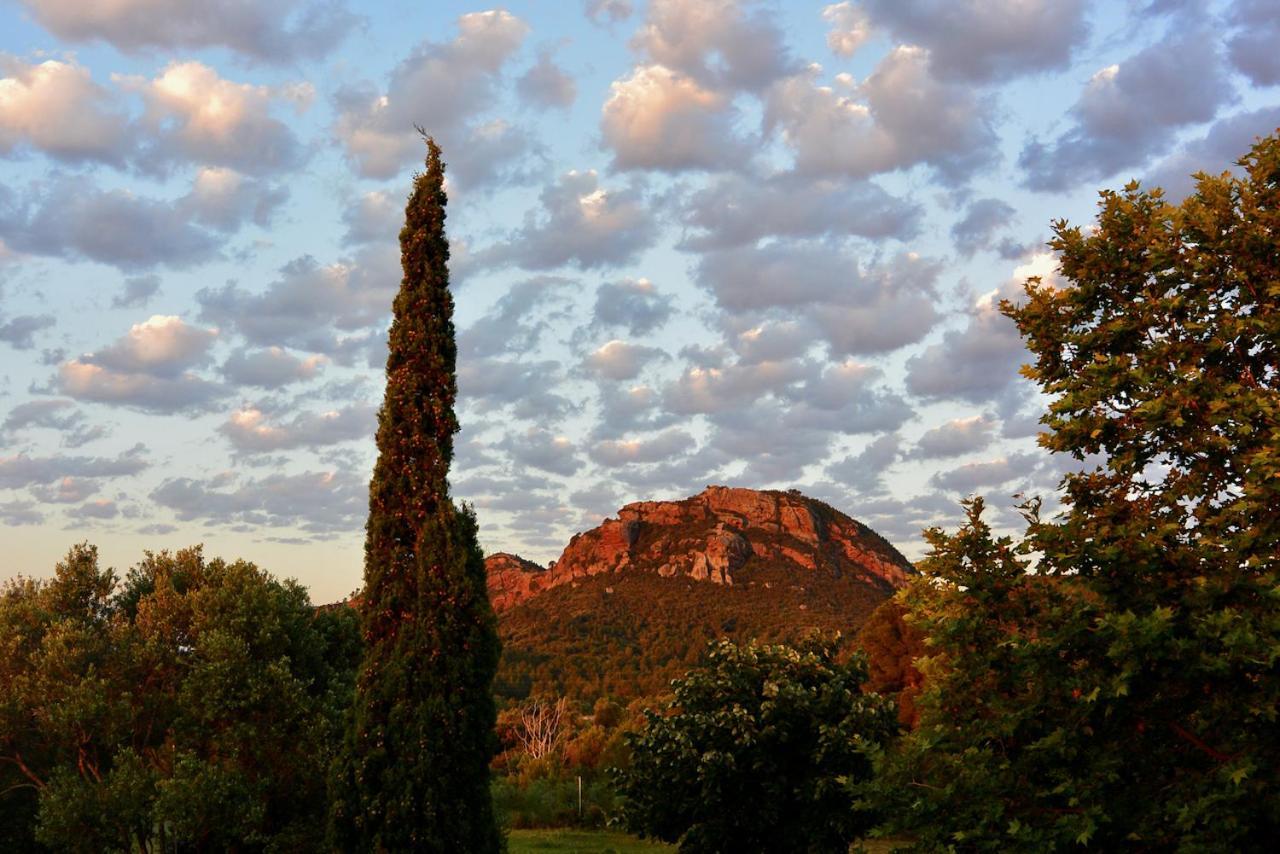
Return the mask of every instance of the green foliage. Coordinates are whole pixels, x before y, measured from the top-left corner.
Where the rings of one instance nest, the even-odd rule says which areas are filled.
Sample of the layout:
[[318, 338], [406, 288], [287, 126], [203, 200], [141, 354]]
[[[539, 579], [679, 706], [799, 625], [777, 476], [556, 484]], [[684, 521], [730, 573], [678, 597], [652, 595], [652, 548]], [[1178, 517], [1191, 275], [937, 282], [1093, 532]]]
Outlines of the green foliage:
[[365, 586], [359, 602], [364, 651], [350, 723], [332, 785], [332, 842], [343, 851], [497, 851], [502, 844], [490, 797], [488, 762], [494, 751], [495, 706], [490, 689], [499, 654], [494, 615], [488, 601], [474, 515], [451, 501], [447, 478], [455, 432], [456, 350], [447, 264], [449, 251], [445, 230], [444, 166], [435, 142], [427, 138], [427, 171], [415, 177], [400, 238], [404, 277], [394, 303], [386, 373], [386, 391], [377, 434], [378, 458], [371, 483], [365, 557]]
[[[1036, 359], [1024, 372], [1052, 397], [1041, 444], [1083, 460], [1098, 453], [1106, 463], [1063, 480], [1065, 513], [1046, 522], [1030, 504], [1025, 541], [994, 540], [981, 519], [981, 503], [971, 505], [969, 523], [954, 537], [931, 531], [932, 552], [908, 600], [931, 645], [919, 726], [889, 770], [884, 787], [902, 822], [930, 850], [1052, 850], [1086, 844], [1100, 849], [1263, 850], [1280, 836], [1280, 729], [1276, 721], [1280, 700], [1280, 363], [1280, 138], [1261, 140], [1242, 162], [1243, 177], [1199, 175], [1196, 193], [1177, 206], [1135, 185], [1102, 194], [1096, 230], [1056, 223], [1054, 247], [1070, 286], [1057, 290], [1030, 281], [1024, 306], [1004, 305]], [[1035, 576], [1024, 571], [1032, 556], [1039, 557]]]
[[98, 569], [96, 549], [77, 545], [47, 583], [18, 578], [0, 589], [0, 800], [5, 850], [122, 851], [168, 846], [266, 851], [315, 847], [321, 843], [324, 808], [323, 776], [337, 738], [342, 710], [349, 704], [358, 636], [351, 616], [314, 611], [300, 586], [276, 580], [246, 562], [205, 561], [199, 548], [148, 555], [119, 587], [113, 571]]
[[725, 637], [739, 642], [794, 643], [813, 632], [853, 634], [889, 593], [855, 578], [826, 576], [798, 581], [794, 572], [749, 565], [738, 584], [728, 587], [682, 578], [640, 572], [584, 578], [575, 585], [556, 588], [502, 613], [499, 625], [504, 650], [494, 690], [501, 703], [517, 703], [531, 696], [565, 696], [589, 704], [603, 696], [626, 701], [668, 694], [671, 682], [701, 660], [708, 643]]
[[673, 843], [688, 852], [781, 852], [844, 851], [855, 838], [873, 824], [873, 816], [860, 806], [861, 791], [871, 774], [871, 756], [896, 728], [892, 702], [861, 690], [867, 674], [861, 655], [840, 664], [833, 641], [811, 640], [799, 647], [738, 645], [723, 640], [711, 647], [707, 663], [674, 684], [674, 698], [659, 712], [648, 712], [646, 730], [629, 738], [633, 756], [630, 768], [619, 772], [619, 787], [624, 799], [624, 821], [630, 829]]

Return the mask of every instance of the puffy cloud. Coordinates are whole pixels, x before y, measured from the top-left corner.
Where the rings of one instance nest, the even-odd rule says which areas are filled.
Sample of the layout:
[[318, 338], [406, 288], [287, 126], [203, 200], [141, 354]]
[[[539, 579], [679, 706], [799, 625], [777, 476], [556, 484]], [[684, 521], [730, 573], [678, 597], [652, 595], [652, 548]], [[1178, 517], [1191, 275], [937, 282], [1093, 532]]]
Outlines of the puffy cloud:
[[[457, 20], [458, 34], [451, 42], [424, 42], [392, 71], [385, 93], [360, 88], [346, 91], [337, 98], [339, 114], [333, 130], [358, 172], [364, 177], [389, 178], [397, 175], [404, 166], [421, 155], [421, 142], [413, 127], [420, 124], [438, 139], [454, 165], [476, 142], [486, 142], [472, 120], [496, 102], [501, 70], [523, 42], [529, 26], [504, 10], [467, 13]], [[488, 155], [501, 154], [501, 161], [490, 163], [485, 172], [491, 175], [524, 151], [492, 146], [495, 127], [490, 125]], [[461, 174], [455, 170], [451, 175], [457, 179]], [[515, 138], [507, 135], [508, 144]]]
[[841, 57], [850, 57], [870, 38], [872, 26], [870, 17], [865, 7], [846, 1], [825, 6], [822, 12], [822, 17], [830, 26], [827, 36], [827, 43], [832, 52]]
[[122, 166], [127, 156], [131, 133], [128, 116], [119, 108], [110, 92], [93, 81], [89, 70], [71, 61], [46, 60], [30, 66], [12, 56], [0, 54], [0, 155], [28, 148], [37, 150], [55, 159], [67, 162], [98, 161]]
[[268, 389], [276, 389], [291, 383], [308, 380], [314, 377], [325, 360], [322, 356], [312, 356], [302, 359], [278, 346], [257, 350], [239, 348], [230, 355], [221, 367], [222, 374], [230, 383], [240, 386], [251, 386]]
[[[239, 83], [221, 78], [216, 70], [197, 61], [171, 62], [155, 80], [123, 76], [115, 78], [120, 85], [141, 95], [146, 108], [140, 124], [147, 132], [147, 141], [139, 164], [146, 171], [156, 170], [172, 162], [192, 162], [227, 167], [248, 174], [276, 173], [294, 166], [301, 157], [301, 148], [289, 127], [271, 114], [271, 107], [278, 94], [268, 87]], [[284, 91], [286, 96], [296, 93], [296, 88]]]
[[1016, 453], [987, 461], [968, 463], [951, 470], [937, 473], [931, 477], [931, 483], [937, 487], [952, 492], [967, 494], [976, 492], [983, 488], [994, 488], [1002, 486], [1013, 480], [1025, 478], [1031, 475], [1039, 459], [1039, 455], [1031, 453]]
[[56, 323], [55, 317], [51, 315], [22, 315], [7, 319], [0, 317], [0, 340], [10, 345], [16, 349], [24, 350], [33, 348], [35, 344], [35, 335], [42, 330], [53, 327]]
[[869, 442], [859, 453], [846, 457], [827, 466], [826, 475], [831, 481], [864, 494], [875, 494], [887, 491], [883, 475], [901, 457], [901, 438], [895, 433], [887, 433]]
[[783, 389], [777, 394], [791, 403], [779, 425], [783, 431], [804, 430], [850, 434], [874, 433], [897, 429], [914, 414], [910, 406], [897, 394], [875, 385], [882, 377], [880, 370], [847, 359], [843, 362], [827, 364], [819, 373], [810, 375], [802, 384]]
[[53, 484], [32, 486], [31, 494], [43, 503], [80, 503], [98, 491], [100, 485], [87, 478], [65, 477]]
[[61, 445], [75, 449], [107, 435], [108, 431], [102, 424], [90, 424], [84, 413], [75, 408], [73, 401], [58, 399], [41, 399], [26, 402], [13, 407], [0, 426], [0, 433], [6, 433], [34, 428], [50, 429], [61, 433]]
[[656, 63], [690, 76], [707, 86], [759, 90], [790, 71], [792, 65], [781, 32], [764, 4], [751, 0], [701, 0], [695, 3], [684, 0], [651, 0], [645, 24], [633, 38], [633, 46], [649, 55]]
[[576, 407], [571, 401], [552, 390], [563, 380], [563, 372], [559, 362], [552, 360], [534, 361], [515, 359], [480, 358], [476, 359], [460, 359], [458, 367], [459, 403], [483, 412], [510, 407], [516, 417], [545, 421], [563, 416]]
[[722, 413], [749, 407], [771, 392], [778, 391], [802, 378], [806, 372], [805, 366], [794, 360], [782, 361], [763, 361], [752, 364], [739, 363], [719, 366], [687, 368], [679, 377], [665, 388], [663, 396], [665, 407], [676, 414]]
[[57, 256], [73, 260], [91, 260], [130, 270], [162, 265], [183, 269], [215, 257], [224, 239], [194, 224], [182, 203], [145, 198], [123, 189], [101, 190], [89, 179], [56, 178], [32, 198], [22, 199], [0, 186], [0, 238], [17, 250], [38, 255]]
[[268, 226], [275, 212], [288, 196], [287, 190], [245, 176], [233, 170], [221, 167], [211, 167], [198, 170], [191, 190], [179, 203], [179, 207], [188, 214], [191, 220], [225, 233], [234, 233], [246, 222], [251, 221], [260, 226]]
[[684, 238], [683, 246], [700, 251], [755, 243], [766, 237], [807, 237], [855, 235], [872, 239], [908, 239], [920, 232], [921, 206], [891, 195], [872, 182], [852, 182], [820, 178], [812, 180], [786, 174], [764, 180], [734, 175], [716, 179], [691, 194], [682, 207], [684, 225], [698, 230]]
[[901, 46], [888, 53], [868, 79], [854, 88], [853, 96], [842, 95], [833, 88], [817, 84], [817, 67], [774, 84], [766, 95], [765, 129], [780, 129], [784, 140], [794, 153], [796, 171], [809, 176], [840, 175], [859, 178], [922, 164], [932, 167], [944, 183], [963, 183], [974, 171], [991, 163], [996, 154], [996, 139], [989, 117], [991, 107], [968, 86], [936, 79], [931, 72], [929, 52], [917, 46]]
[[223, 46], [261, 62], [287, 64], [324, 55], [355, 27], [358, 20], [334, 0], [278, 0], [272, 3], [246, 3], [239, 0], [113, 0], [109, 3], [86, 4], [77, 0], [19, 0], [40, 24], [59, 37], [73, 41], [103, 40], [128, 53], [151, 47], [163, 50]]
[[309, 471], [295, 474], [275, 473], [256, 479], [222, 475], [208, 480], [186, 477], [169, 478], [149, 494], [152, 501], [173, 511], [179, 520], [187, 522], [201, 520], [220, 525], [239, 525], [251, 530], [265, 526], [295, 528], [322, 538], [335, 533], [354, 533], [367, 512], [367, 475], [352, 471], [332, 470], [328, 471]]
[[1280, 10], [1274, 0], [1240, 0], [1232, 6], [1228, 16], [1229, 20], [1239, 28], [1228, 42], [1229, 55], [1234, 66], [1257, 86], [1270, 86], [1280, 83], [1280, 53], [1275, 49], [1280, 40]]
[[277, 421], [273, 423], [260, 409], [249, 407], [235, 411], [219, 430], [239, 453], [261, 453], [300, 448], [314, 448], [371, 437], [376, 429], [376, 409], [370, 405], [358, 404], [341, 409], [322, 412], [299, 412], [286, 422]]
[[992, 246], [996, 234], [1010, 223], [1016, 212], [1012, 206], [998, 199], [992, 198], [980, 198], [969, 203], [962, 218], [952, 226], [951, 235], [955, 245], [962, 255], [970, 256], [980, 249], [988, 248]]
[[1019, 75], [1067, 67], [1074, 49], [1083, 44], [1089, 34], [1086, 0], [864, 0], [859, 4], [874, 25], [888, 30], [898, 41], [918, 45], [930, 50], [938, 75], [973, 82], [1006, 81]]
[[357, 200], [344, 211], [342, 219], [347, 228], [343, 241], [350, 245], [366, 243], [372, 241], [392, 241], [396, 239], [404, 219], [403, 207], [395, 201], [389, 191], [370, 191], [360, 195]]
[[1057, 286], [1060, 281], [1056, 257], [1048, 252], [1035, 255], [1014, 270], [1012, 277], [999, 288], [979, 298], [970, 309], [965, 327], [947, 331], [940, 342], [931, 345], [907, 361], [907, 388], [912, 394], [929, 399], [956, 399], [978, 404], [997, 401], [1011, 393], [1019, 379], [1018, 370], [1028, 356], [1013, 322], [998, 311], [1000, 298], [1017, 299], [1027, 278], [1038, 276], [1045, 285]]
[[577, 283], [570, 279], [543, 274], [512, 285], [498, 300], [492, 308], [458, 336], [459, 351], [466, 358], [486, 357], [506, 353], [530, 353], [537, 347], [542, 336], [550, 327], [551, 321], [566, 316], [569, 292]]
[[751, 154], [743, 142], [735, 137], [733, 129], [735, 115], [729, 96], [702, 86], [692, 78], [660, 65], [637, 67], [628, 78], [613, 82], [610, 96], [602, 108], [601, 129], [605, 146], [613, 152], [613, 164], [616, 169], [649, 169], [669, 171], [696, 169], [714, 170], [739, 167]]
[[86, 520], [103, 520], [112, 519], [119, 515], [119, 509], [115, 501], [108, 499], [98, 499], [84, 504], [68, 511], [67, 515], [73, 519]]
[[497, 445], [509, 454], [514, 464], [520, 468], [528, 467], [564, 476], [574, 475], [583, 464], [578, 456], [573, 442], [564, 436], [557, 435], [543, 428], [533, 426], [523, 433], [510, 433]]
[[627, 264], [654, 242], [657, 232], [656, 224], [638, 189], [608, 190], [600, 186], [597, 172], [569, 171], [540, 193], [541, 210], [527, 212], [523, 226], [503, 243], [478, 253], [479, 263], [491, 265], [513, 263], [525, 268], [541, 270], [571, 265], [587, 269]]
[[1176, 128], [1213, 119], [1220, 107], [1234, 99], [1234, 90], [1215, 33], [1200, 30], [1172, 34], [1118, 64], [1108, 66], [1094, 73], [1071, 111], [1076, 124], [1050, 145], [1034, 139], [1025, 146], [1018, 160], [1026, 175], [1026, 185], [1035, 190], [1062, 191], [1084, 181], [1100, 181], [1123, 169], [1134, 168], [1168, 147]]
[[516, 90], [526, 102], [540, 107], [566, 109], [571, 107], [576, 97], [576, 81], [556, 64], [550, 50], [539, 50], [537, 62], [517, 80]]
[[932, 459], [953, 457], [981, 450], [990, 445], [994, 438], [993, 432], [995, 423], [984, 414], [965, 418], [954, 419], [927, 431], [920, 437], [910, 454], [912, 458]]
[[672, 428], [648, 438], [632, 440], [607, 440], [596, 443], [589, 451], [590, 458], [600, 465], [612, 467], [660, 462], [683, 456], [695, 448], [696, 442], [691, 434], [679, 428]]
[[598, 287], [593, 312], [593, 323], [600, 326], [625, 327], [632, 336], [647, 334], [661, 327], [674, 313], [672, 296], [661, 294], [649, 279], [641, 278], [603, 284]]
[[0, 458], [0, 488], [19, 488], [35, 485], [52, 483], [67, 478], [110, 478], [134, 475], [146, 469], [149, 463], [144, 459], [145, 447], [138, 444], [113, 458], [73, 456], [35, 457], [24, 454]]
[[9, 526], [20, 526], [41, 524], [44, 520], [44, 516], [35, 507], [31, 502], [27, 501], [17, 500], [18, 501], [0, 502], [0, 521]]
[[80, 358], [85, 363], [118, 372], [146, 374], [158, 377], [174, 377], [188, 369], [208, 362], [208, 352], [217, 337], [217, 331], [191, 326], [176, 316], [155, 315], [142, 323], [134, 324], [126, 335], [107, 347]]
[[202, 410], [226, 391], [223, 387], [197, 376], [190, 369], [207, 363], [210, 349], [216, 337], [216, 331], [190, 326], [177, 317], [157, 315], [142, 323], [135, 324], [125, 336], [105, 348], [62, 363], [55, 383], [63, 394], [76, 399], [122, 405], [150, 412], [169, 413], [185, 409]]
[[650, 386], [639, 384], [625, 387], [615, 384], [604, 384], [599, 388], [598, 411], [598, 420], [592, 432], [595, 437], [603, 439], [619, 436], [628, 432], [661, 429], [677, 420], [677, 416], [658, 408], [660, 400], [658, 393]]
[[606, 22], [612, 24], [629, 18], [633, 12], [633, 4], [628, 0], [583, 0], [584, 12], [589, 19], [596, 23]]
[[1280, 106], [1272, 106], [1236, 114], [1219, 120], [1212, 125], [1204, 136], [1190, 140], [1176, 152], [1159, 161], [1149, 173], [1144, 183], [1150, 187], [1161, 186], [1171, 200], [1178, 201], [1194, 191], [1193, 173], [1202, 171], [1211, 174], [1235, 170], [1235, 161], [1253, 145], [1259, 137], [1267, 136], [1280, 126]]
[[160, 286], [160, 278], [153, 274], [139, 276], [129, 277], [124, 282], [120, 293], [112, 298], [111, 307], [119, 309], [127, 309], [140, 308], [146, 305], [159, 290]]
[[213, 402], [226, 394], [225, 388], [188, 372], [171, 378], [141, 373], [124, 373], [76, 359], [63, 363], [59, 370], [56, 385], [61, 393], [80, 400], [118, 405], [158, 414], [170, 414], [182, 411], [195, 412], [207, 411]]
[[612, 380], [627, 380], [636, 378], [648, 362], [667, 357], [664, 350], [632, 344], [615, 339], [608, 342], [591, 353], [583, 361], [584, 368], [595, 375]]
[[401, 277], [398, 254], [393, 247], [378, 246], [364, 247], [352, 257], [323, 266], [310, 256], [299, 257], [280, 268], [279, 277], [260, 292], [252, 293], [231, 282], [219, 288], [204, 288], [196, 292], [202, 319], [242, 334], [250, 343], [261, 346], [289, 346], [326, 353], [337, 351], [339, 344], [331, 328], [350, 332], [383, 324], [390, 320], [390, 307]]
[[777, 243], [759, 247], [706, 252], [697, 268], [698, 281], [712, 292], [720, 306], [732, 313], [748, 313], [776, 307], [803, 312], [821, 331], [833, 352], [847, 355], [887, 352], [921, 339], [936, 322], [934, 283], [939, 272], [938, 264], [906, 252], [890, 261], [861, 269], [855, 259], [831, 246]]

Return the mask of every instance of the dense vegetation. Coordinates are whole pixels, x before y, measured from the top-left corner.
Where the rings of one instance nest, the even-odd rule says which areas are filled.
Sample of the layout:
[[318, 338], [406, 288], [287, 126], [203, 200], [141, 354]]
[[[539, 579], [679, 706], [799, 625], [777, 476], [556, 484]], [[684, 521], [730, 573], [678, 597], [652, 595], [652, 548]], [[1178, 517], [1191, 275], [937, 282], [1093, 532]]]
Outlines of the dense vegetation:
[[893, 704], [878, 695], [861, 691], [867, 669], [860, 655], [839, 663], [834, 642], [812, 638], [796, 647], [744, 645], [723, 641], [711, 648], [706, 662], [673, 684], [673, 698], [659, 711], [648, 711], [644, 730], [627, 738], [632, 751], [631, 765], [619, 773], [624, 822], [630, 828], [669, 842], [679, 842], [681, 852], [842, 852], [876, 821], [863, 804], [872, 772], [872, 755], [895, 730]]
[[883, 783], [898, 827], [916, 834], [926, 849], [1052, 850], [1085, 844], [1105, 850], [1265, 850], [1280, 837], [1280, 578], [1280, 136], [1261, 141], [1242, 162], [1243, 177], [1199, 175], [1196, 192], [1178, 206], [1135, 185], [1102, 195], [1096, 230], [1056, 223], [1054, 247], [1071, 286], [1058, 290], [1030, 281], [1025, 305], [1004, 304], [1036, 358], [1026, 372], [1051, 398], [1042, 444], [1053, 452], [1106, 461], [1064, 479], [1064, 513], [1047, 522], [1030, 502], [1024, 538], [994, 538], [982, 518], [982, 502], [970, 502], [968, 523], [955, 535], [929, 531], [932, 552], [905, 600], [930, 643], [918, 727], [889, 766]]
[[887, 594], [854, 578], [798, 578], [795, 572], [760, 567], [749, 572], [750, 582], [727, 587], [688, 579], [639, 572], [596, 576], [534, 598], [505, 612], [499, 621], [504, 651], [494, 691], [505, 705], [518, 704], [528, 697], [569, 697], [588, 707], [597, 699], [605, 696], [626, 703], [641, 697], [656, 697], [670, 692], [670, 682], [704, 658], [708, 642], [721, 638], [768, 643], [796, 642], [812, 632], [854, 634]]
[[280, 582], [246, 562], [206, 561], [199, 548], [149, 555], [121, 581], [111, 570], [99, 567], [95, 548], [77, 545], [46, 582], [19, 578], [0, 587], [0, 850], [81, 852], [175, 850], [297, 851], [321, 847], [325, 817], [325, 775], [349, 700], [360, 647], [355, 616], [347, 609], [312, 609], [305, 590], [293, 582]]
[[404, 280], [394, 302], [386, 374], [386, 391], [376, 437], [379, 454], [371, 482], [363, 591], [358, 605], [364, 649], [345, 746], [336, 766], [332, 805], [334, 842], [343, 851], [498, 851], [502, 837], [493, 815], [488, 763], [495, 750], [495, 708], [491, 687], [499, 656], [494, 614], [488, 600], [484, 564], [473, 513], [450, 500], [448, 477], [456, 431], [456, 348], [448, 270], [449, 247], [445, 232], [444, 167], [437, 144], [427, 137], [426, 171], [416, 176], [400, 238]]

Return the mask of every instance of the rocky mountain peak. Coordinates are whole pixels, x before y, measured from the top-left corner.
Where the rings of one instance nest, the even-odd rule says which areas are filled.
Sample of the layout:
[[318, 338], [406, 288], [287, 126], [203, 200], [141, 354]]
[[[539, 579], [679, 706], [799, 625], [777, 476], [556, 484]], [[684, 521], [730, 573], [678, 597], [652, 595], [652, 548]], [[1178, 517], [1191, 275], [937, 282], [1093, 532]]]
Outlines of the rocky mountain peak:
[[498, 612], [521, 603], [548, 589], [605, 573], [644, 572], [666, 577], [680, 576], [721, 585], [749, 584], [760, 570], [786, 570], [799, 585], [822, 577], [852, 578], [888, 592], [902, 585], [915, 569], [891, 544], [866, 526], [818, 500], [805, 497], [797, 491], [764, 491], [711, 485], [700, 494], [679, 501], [644, 501], [628, 504], [596, 528], [574, 536], [558, 560], [546, 568], [511, 554], [499, 553], [486, 558], [490, 597]]

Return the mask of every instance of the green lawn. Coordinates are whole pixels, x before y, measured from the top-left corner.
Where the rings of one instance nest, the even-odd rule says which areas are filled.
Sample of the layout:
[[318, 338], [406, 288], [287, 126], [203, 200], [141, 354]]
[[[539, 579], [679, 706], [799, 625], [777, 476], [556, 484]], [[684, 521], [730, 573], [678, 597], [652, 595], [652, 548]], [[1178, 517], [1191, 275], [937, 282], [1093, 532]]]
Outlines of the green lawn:
[[509, 854], [532, 854], [536, 852], [558, 852], [562, 854], [604, 854], [608, 852], [615, 854], [652, 854], [656, 852], [671, 852], [676, 850], [673, 846], [640, 839], [618, 832], [565, 829], [539, 830], [509, 830]]
[[[558, 852], [564, 854], [650, 854], [654, 852], [671, 852], [676, 850], [674, 846], [643, 840], [617, 832], [564, 829], [543, 830], [509, 830], [509, 854], [534, 854], [538, 852]], [[888, 854], [894, 850], [895, 843], [887, 841], [871, 841], [866, 844], [865, 851], [869, 854]]]

